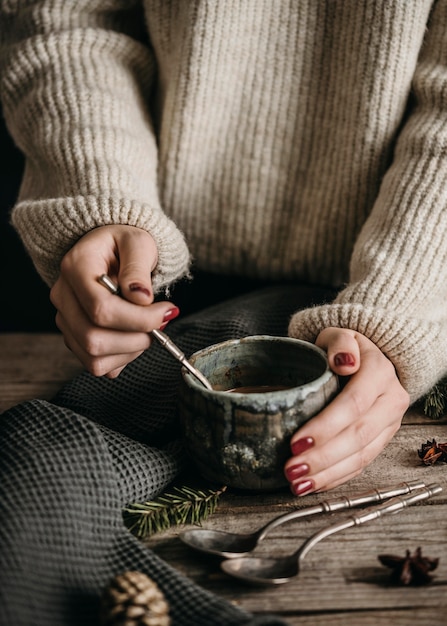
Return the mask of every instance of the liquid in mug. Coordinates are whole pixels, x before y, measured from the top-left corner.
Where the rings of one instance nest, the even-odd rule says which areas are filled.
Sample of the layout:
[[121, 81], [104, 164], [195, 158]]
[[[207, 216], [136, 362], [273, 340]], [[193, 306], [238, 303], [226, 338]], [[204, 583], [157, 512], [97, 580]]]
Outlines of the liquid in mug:
[[289, 389], [291, 388], [290, 386], [280, 385], [255, 385], [253, 386], [243, 386], [230, 389], [226, 390], [227, 393], [241, 393], [245, 394], [258, 393], [264, 393]]

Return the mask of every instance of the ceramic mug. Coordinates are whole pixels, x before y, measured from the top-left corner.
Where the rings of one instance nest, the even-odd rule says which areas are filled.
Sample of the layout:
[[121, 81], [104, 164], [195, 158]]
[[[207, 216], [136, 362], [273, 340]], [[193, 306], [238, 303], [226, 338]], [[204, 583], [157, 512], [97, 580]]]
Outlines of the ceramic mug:
[[246, 490], [264, 491], [277, 489], [286, 485], [283, 467], [290, 454], [290, 439], [299, 427], [322, 410], [338, 392], [338, 378], [329, 368], [325, 352], [311, 343], [292, 338], [257, 335], [212, 345], [193, 354], [189, 359], [209, 380], [213, 386], [213, 391], [206, 389], [183, 367], [179, 401], [179, 412], [186, 450], [204, 478], [215, 484]]

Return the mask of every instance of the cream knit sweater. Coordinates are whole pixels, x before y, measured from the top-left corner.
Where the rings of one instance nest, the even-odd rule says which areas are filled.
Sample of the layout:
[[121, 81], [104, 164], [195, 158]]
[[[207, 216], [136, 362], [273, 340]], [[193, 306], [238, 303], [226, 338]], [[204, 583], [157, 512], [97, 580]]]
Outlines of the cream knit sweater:
[[427, 391], [447, 369], [447, 0], [145, 0], [142, 4], [129, 0], [2, 0], [0, 12], [1, 53], [0, 90], [5, 118], [15, 140], [26, 156], [26, 174], [11, 218], [41, 275], [50, 285], [56, 278], [61, 257], [85, 232], [104, 224], [130, 224], [150, 231], [158, 243], [159, 262], [154, 279], [158, 291], [187, 273], [191, 254], [199, 269], [273, 279], [291, 279], [341, 287], [335, 303], [299, 312], [290, 321], [290, 335], [311, 340], [328, 324], [354, 329], [371, 338], [392, 361], [413, 401]]

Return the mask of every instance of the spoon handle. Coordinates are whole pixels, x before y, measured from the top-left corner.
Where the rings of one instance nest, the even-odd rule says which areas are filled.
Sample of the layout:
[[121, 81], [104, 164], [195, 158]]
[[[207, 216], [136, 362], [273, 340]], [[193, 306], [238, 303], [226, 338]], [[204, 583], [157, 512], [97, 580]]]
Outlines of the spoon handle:
[[166, 334], [159, 330], [155, 329], [150, 332], [161, 344], [164, 347], [187, 369], [190, 371], [192, 375], [196, 377], [207, 389], [212, 390], [212, 386], [205, 376], [190, 363], [183, 352], [179, 348]]
[[[198, 379], [200, 383], [208, 389], [212, 391], [213, 387], [203, 374], [192, 365], [187, 359], [185, 355], [180, 349], [166, 334], [159, 330], [155, 329], [151, 331], [151, 335], [155, 337], [166, 350], [187, 369], [189, 370], [194, 377]], [[104, 274], [99, 277], [98, 281], [109, 290], [113, 295], [120, 295], [120, 289], [107, 274]]]
[[352, 508], [366, 504], [376, 502], [381, 502], [390, 498], [410, 493], [415, 490], [426, 487], [425, 482], [418, 480], [413, 481], [403, 482], [395, 486], [386, 488], [374, 489], [349, 497], [345, 496], [325, 500], [316, 505], [295, 510], [284, 514], [270, 521], [258, 531], [258, 541], [260, 541], [272, 530], [278, 526], [290, 521], [320, 513], [328, 513]]
[[370, 507], [362, 512], [351, 516], [346, 519], [334, 524], [327, 526], [314, 534], [305, 541], [294, 556], [300, 559], [304, 557], [310, 549], [323, 539], [333, 534], [351, 527], [367, 523], [388, 514], [397, 513], [409, 506], [438, 494], [442, 491], [442, 487], [438, 484], [434, 483], [414, 493], [404, 496], [398, 496], [376, 506]]

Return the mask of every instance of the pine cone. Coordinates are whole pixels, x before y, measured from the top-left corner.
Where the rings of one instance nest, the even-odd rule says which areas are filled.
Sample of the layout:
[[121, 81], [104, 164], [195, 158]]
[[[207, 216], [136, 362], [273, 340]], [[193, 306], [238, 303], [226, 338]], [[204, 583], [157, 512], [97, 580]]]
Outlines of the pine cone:
[[101, 625], [106, 626], [170, 626], [169, 607], [163, 594], [156, 584], [147, 576], [141, 572], [135, 571], [128, 571], [115, 577], [103, 594], [101, 606]]

